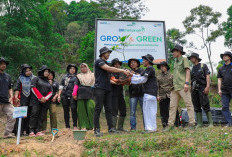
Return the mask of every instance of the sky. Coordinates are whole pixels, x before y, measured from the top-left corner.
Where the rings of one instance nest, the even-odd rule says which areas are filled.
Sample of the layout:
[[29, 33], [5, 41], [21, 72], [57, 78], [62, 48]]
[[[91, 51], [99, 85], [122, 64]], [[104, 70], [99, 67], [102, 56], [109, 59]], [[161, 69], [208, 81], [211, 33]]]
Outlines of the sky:
[[[209, 6], [214, 10], [212, 11], [217, 11], [221, 13], [222, 15], [219, 22], [226, 21], [228, 17], [227, 13], [227, 9], [232, 5], [232, 0], [144, 0], [146, 5], [149, 10], [140, 20], [144, 20], [165, 21], [166, 26], [166, 30], [170, 29], [171, 28], [176, 28], [180, 30], [180, 31], [184, 31], [184, 27], [182, 23], [186, 17], [190, 15], [190, 11], [191, 9], [199, 6], [200, 4]], [[229, 50], [228, 48], [224, 46], [224, 37], [222, 36], [217, 39], [215, 43], [212, 44], [212, 60], [215, 65], [221, 60], [220, 55], [222, 53]], [[202, 58], [202, 62], [208, 62], [208, 58], [207, 55], [206, 50], [200, 50], [202, 51], [191, 49], [187, 49], [185, 46], [184, 49], [187, 53], [193, 52], [192, 51], [196, 52], [200, 54], [200, 58]], [[187, 36], [186, 37], [185, 39], [189, 42], [193, 42], [200, 46], [201, 41], [198, 36], [197, 38], [195, 35]], [[69, 3], [73, 0], [64, 0], [68, 3]]]

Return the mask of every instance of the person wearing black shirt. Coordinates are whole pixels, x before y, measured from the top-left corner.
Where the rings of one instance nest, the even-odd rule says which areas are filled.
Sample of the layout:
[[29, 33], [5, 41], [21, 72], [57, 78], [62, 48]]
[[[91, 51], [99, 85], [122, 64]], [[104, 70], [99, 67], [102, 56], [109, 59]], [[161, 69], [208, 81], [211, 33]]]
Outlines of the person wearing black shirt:
[[69, 64], [66, 69], [67, 73], [63, 78], [61, 81], [59, 88], [58, 101], [58, 102], [62, 101], [62, 102], [64, 113], [65, 124], [66, 128], [70, 128], [69, 120], [70, 118], [69, 114], [70, 108], [71, 107], [73, 123], [73, 129], [76, 130], [77, 130], [77, 94], [78, 84], [78, 80], [76, 76], [78, 69], [76, 65], [74, 64]]
[[49, 83], [48, 81], [48, 77], [50, 73], [50, 69], [45, 65], [43, 65], [38, 71], [38, 76], [33, 78], [31, 82], [31, 91], [34, 93], [31, 95], [30, 106], [32, 106], [30, 120], [29, 124], [30, 132], [29, 136], [31, 137], [36, 136], [42, 136], [45, 134], [43, 133], [42, 132], [42, 125], [48, 109], [50, 104], [49, 98], [50, 99], [52, 95], [52, 87]]
[[[115, 129], [117, 124], [117, 130], [122, 131], [127, 131], [123, 129], [124, 122], [126, 115], [126, 104], [124, 99], [123, 90], [123, 86], [120, 81], [121, 75], [121, 73], [113, 73], [112, 72], [111, 77], [115, 78], [115, 80], [111, 79], [112, 95], [112, 112], [113, 126]], [[122, 63], [118, 58], [114, 58], [111, 63], [113, 67], [121, 69], [120, 68], [122, 64]], [[118, 116], [118, 112], [120, 112], [119, 118]]]
[[232, 53], [228, 51], [224, 52], [226, 53], [220, 55], [220, 56], [223, 60], [226, 63], [219, 69], [218, 74], [218, 93], [221, 97], [222, 101], [222, 112], [224, 116], [227, 123], [226, 127], [232, 126], [231, 114], [229, 110], [229, 107], [230, 101], [232, 98], [232, 62], [231, 64], [232, 58]]
[[[131, 131], [136, 131], [136, 117], [137, 103], [139, 102], [142, 112], [143, 114], [143, 96], [144, 94], [143, 89], [143, 85], [141, 84], [131, 84], [129, 87], [130, 105], [130, 121]], [[142, 74], [144, 71], [144, 69], [140, 68], [140, 62], [139, 60], [135, 58], [132, 58], [128, 60], [128, 65], [131, 69], [133, 71], [138, 74]]]
[[0, 59], [0, 114], [2, 111], [5, 115], [6, 113], [7, 119], [6, 128], [4, 134], [4, 138], [10, 138], [15, 136], [12, 134], [13, 128], [14, 130], [15, 119], [13, 119], [13, 114], [14, 108], [12, 104], [13, 104], [13, 94], [12, 85], [12, 81], [10, 77], [5, 71], [6, 68], [9, 63], [10, 62], [6, 61], [2, 56]]
[[154, 132], [157, 130], [156, 118], [157, 110], [157, 82], [155, 74], [155, 70], [153, 67], [154, 63], [153, 62], [154, 58], [152, 55], [148, 54], [146, 56], [142, 56], [143, 62], [143, 64], [146, 68], [144, 72], [140, 75], [138, 75], [134, 74], [131, 79], [131, 84], [143, 84], [144, 88], [144, 93], [143, 108], [143, 112], [145, 129], [145, 133], [149, 133]]
[[191, 74], [192, 96], [192, 100], [197, 117], [197, 127], [201, 127], [203, 126], [202, 115], [202, 109], [204, 110], [207, 116], [209, 122], [209, 126], [212, 127], [213, 125], [212, 116], [211, 114], [209, 101], [208, 96], [210, 85], [210, 72], [206, 64], [200, 63], [201, 59], [199, 58], [199, 54], [195, 53], [193, 53], [187, 58], [192, 62], [194, 66], [193, 66]]
[[[32, 67], [27, 64], [23, 64], [22, 66], [21, 64], [21, 72], [19, 77], [16, 83], [15, 94], [15, 102], [16, 106], [28, 106], [27, 117], [22, 119], [22, 125], [21, 134], [26, 135], [30, 134], [29, 133], [29, 122], [31, 110], [30, 102], [31, 96], [31, 82], [34, 77], [36, 77], [31, 73]], [[18, 119], [15, 125], [14, 133], [17, 134], [18, 123]]]
[[121, 72], [127, 75], [132, 75], [129, 71], [108, 66], [107, 61], [112, 51], [106, 47], [104, 47], [100, 49], [100, 54], [99, 56], [100, 58], [96, 60], [94, 65], [95, 71], [95, 78], [94, 93], [96, 100], [96, 104], [94, 114], [94, 133], [96, 137], [99, 137], [103, 135], [100, 131], [100, 126], [99, 122], [100, 116], [101, 111], [104, 105], [106, 116], [108, 128], [108, 132], [111, 133], [116, 133], [116, 131], [114, 127], [113, 129], [112, 116], [112, 109], [111, 105], [112, 101], [111, 87], [110, 80], [110, 76], [109, 72], [113, 72], [113, 73], [117, 72]]
[[[51, 85], [53, 90], [52, 93], [52, 97], [50, 99], [50, 103], [48, 111], [49, 109], [50, 121], [50, 126], [51, 130], [53, 128], [57, 128], [57, 121], [56, 110], [58, 109], [56, 109], [58, 93], [59, 89], [59, 83], [54, 80], [55, 78], [55, 72], [53, 71], [51, 71], [48, 77], [48, 80], [50, 84]], [[47, 112], [46, 115], [44, 118], [43, 127], [43, 131], [46, 132], [47, 126]]]

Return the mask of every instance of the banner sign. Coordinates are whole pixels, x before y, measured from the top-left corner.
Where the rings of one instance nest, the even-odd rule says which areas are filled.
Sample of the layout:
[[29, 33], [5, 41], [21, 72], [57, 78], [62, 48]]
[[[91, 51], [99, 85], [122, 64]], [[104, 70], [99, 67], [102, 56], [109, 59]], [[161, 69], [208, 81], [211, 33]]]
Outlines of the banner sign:
[[23, 106], [21, 107], [14, 107], [13, 118], [22, 118], [27, 117], [27, 114], [28, 106]]
[[[142, 60], [142, 56], [149, 54], [153, 55], [154, 59], [154, 62], [158, 64], [162, 61], [167, 60], [166, 40], [165, 23], [164, 21], [146, 21], [138, 20], [134, 21], [128, 20], [116, 20], [100, 19], [96, 19], [96, 24], [95, 47], [95, 60], [99, 58], [99, 50], [105, 46], [111, 49], [114, 47], [118, 48], [112, 52], [108, 61], [110, 61], [115, 58], [117, 58], [121, 61], [126, 62], [131, 58], [136, 58]], [[126, 40], [127, 46], [124, 46], [119, 42], [120, 38], [124, 37], [127, 36]]]

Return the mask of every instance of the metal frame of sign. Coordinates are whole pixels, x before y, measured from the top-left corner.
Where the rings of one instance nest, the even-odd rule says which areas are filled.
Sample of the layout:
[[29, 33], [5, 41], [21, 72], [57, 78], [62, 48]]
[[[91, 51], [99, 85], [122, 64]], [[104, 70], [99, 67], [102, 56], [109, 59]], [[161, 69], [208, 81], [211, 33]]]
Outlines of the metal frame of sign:
[[166, 30], [165, 21], [160, 21], [144, 20], [134, 20], [118, 19], [108, 19], [96, 18], [95, 21], [95, 35], [94, 50], [94, 61], [96, 61], [98, 56], [96, 56], [97, 46], [97, 34], [98, 26], [97, 24], [99, 20], [110, 21], [122, 21], [137, 22], [158, 22], [163, 23], [164, 36], [164, 40], [165, 54], [167, 64], [168, 62], [168, 53], [166, 39]]

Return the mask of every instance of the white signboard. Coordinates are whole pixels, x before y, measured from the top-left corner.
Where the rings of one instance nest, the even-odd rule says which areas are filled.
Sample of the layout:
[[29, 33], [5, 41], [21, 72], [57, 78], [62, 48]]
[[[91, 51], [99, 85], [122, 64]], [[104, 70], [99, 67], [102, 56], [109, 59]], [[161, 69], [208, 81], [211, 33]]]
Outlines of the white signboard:
[[28, 107], [27, 106], [24, 106], [20, 107], [14, 107], [13, 118], [22, 118], [27, 117], [27, 113]]
[[[107, 46], [110, 50], [114, 46], [118, 45], [119, 49], [112, 52], [108, 61], [110, 61], [115, 58], [119, 58], [120, 61], [127, 62], [131, 58], [136, 58], [142, 60], [142, 56], [149, 54], [153, 55], [155, 63], [159, 63], [167, 59], [166, 43], [165, 40], [166, 40], [165, 25], [164, 21], [142, 21], [114, 20], [96, 19], [96, 24], [95, 47], [95, 60], [99, 58], [99, 51], [101, 48]], [[129, 36], [126, 41], [129, 45], [125, 47], [123, 55], [123, 46], [119, 44], [119, 39], [124, 36]]]

